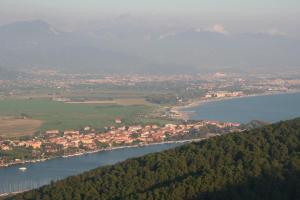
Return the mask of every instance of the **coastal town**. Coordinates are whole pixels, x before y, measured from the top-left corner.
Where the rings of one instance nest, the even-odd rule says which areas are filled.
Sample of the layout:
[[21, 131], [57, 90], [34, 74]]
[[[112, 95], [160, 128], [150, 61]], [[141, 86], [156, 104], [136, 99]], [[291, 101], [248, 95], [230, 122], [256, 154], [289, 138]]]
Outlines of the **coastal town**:
[[[17, 139], [13, 140], [5, 139], [0, 139], [0, 150], [3, 152], [0, 158], [0, 167], [29, 162], [37, 162], [56, 157], [65, 157], [84, 154], [84, 153], [108, 150], [121, 147], [140, 146], [160, 143], [203, 139], [234, 131], [241, 131], [243, 128], [240, 123], [236, 123], [212, 121], [198, 121], [188, 122], [181, 124], [167, 124], [163, 126], [153, 125], [155, 124], [143, 126], [139, 125], [131, 126], [124, 126], [120, 118], [115, 119], [116, 126], [106, 127], [106, 132], [97, 133], [93, 128], [88, 126], [83, 129], [83, 131], [75, 130], [66, 130], [62, 132], [58, 130], [49, 130], [28, 140], [21, 140]], [[20, 151], [27, 152], [27, 154], [17, 153], [13, 155], [13, 152], [17, 152]]]
[[[26, 76], [13, 80], [0, 80], [0, 97], [5, 100], [3, 104], [3, 111], [10, 98], [18, 98], [21, 103], [26, 102], [32, 105], [31, 109], [36, 111], [29, 112], [22, 107], [14, 110], [13, 105], [18, 106], [18, 101], [14, 102], [1, 119], [5, 122], [10, 120], [16, 128], [20, 124], [28, 122], [33, 128], [32, 134], [29, 129], [26, 137], [4, 137], [9, 133], [3, 134], [0, 138], [0, 166], [7, 166], [27, 162], [34, 162], [57, 157], [79, 155], [89, 152], [94, 152], [128, 146], [137, 146], [168, 142], [181, 141], [195, 139], [201, 139], [243, 129], [242, 125], [237, 123], [210, 121], [189, 121], [191, 113], [184, 112], [182, 108], [189, 106], [194, 106], [203, 102], [212, 101], [256, 95], [261, 95], [296, 92], [300, 90], [299, 74], [267, 75], [262, 74], [254, 76], [243, 74], [218, 72], [209, 74], [181, 75], [128, 75], [124, 76], [116, 75], [80, 74], [64, 74], [53, 71], [31, 71]], [[77, 120], [71, 110], [78, 109], [85, 110], [92, 109], [97, 111], [91, 121], [85, 119], [86, 124], [81, 124], [79, 128], [72, 127], [61, 128], [65, 125], [58, 127], [56, 125], [65, 124], [67, 120]], [[70, 106], [65, 112], [67, 116], [62, 116], [59, 120], [54, 117], [57, 113], [46, 109], [50, 105], [53, 109], [60, 105], [63, 110]], [[125, 107], [124, 111], [129, 113], [137, 108], [142, 110], [131, 116], [116, 117], [114, 123], [111, 119]], [[45, 109], [46, 121], [34, 121], [39, 117], [38, 113]], [[45, 123], [52, 124], [51, 128], [41, 130], [40, 126]], [[111, 116], [105, 116], [101, 114], [101, 108], [107, 113], [113, 112]], [[99, 119], [103, 119], [100, 125], [95, 126], [87, 124], [98, 124]], [[153, 118], [155, 122], [166, 120], [162, 123], [150, 123]], [[59, 104], [48, 104], [50, 100]], [[18, 129], [25, 128], [29, 125], [25, 124]], [[36, 103], [41, 106], [36, 110]], [[136, 105], [143, 105], [142, 109]], [[5, 126], [1, 130], [8, 130]], [[36, 102], [30, 100], [40, 99]], [[141, 122], [146, 119], [146, 123]], [[36, 127], [32, 126], [36, 122]]]
[[[0, 166], [8, 166], [21, 163], [41, 161], [57, 157], [65, 157], [129, 146], [138, 146], [169, 142], [202, 139], [231, 132], [244, 130], [244, 126], [238, 123], [211, 121], [206, 120], [200, 121], [190, 121], [192, 113], [185, 112], [184, 108], [197, 105], [205, 102], [250, 96], [299, 92], [300, 88], [299, 73], [288, 73], [280, 75], [272, 74], [260, 74], [253, 76], [245, 74], [217, 72], [208, 74], [164, 75], [157, 76], [151, 75], [129, 75], [65, 74], [54, 71], [28, 71], [25, 77], [20, 77], [15, 80], [0, 80], [0, 96], [2, 100], [2, 113], [0, 120], [8, 124], [13, 124], [13, 129], [9, 126], [2, 125], [0, 135]], [[44, 125], [52, 125], [44, 130]], [[93, 116], [87, 120], [85, 115]], [[72, 124], [72, 126], [65, 127], [66, 124]], [[10, 99], [17, 99], [11, 103]], [[121, 114], [124, 116], [115, 117]], [[82, 115], [83, 119], [78, 118]]]

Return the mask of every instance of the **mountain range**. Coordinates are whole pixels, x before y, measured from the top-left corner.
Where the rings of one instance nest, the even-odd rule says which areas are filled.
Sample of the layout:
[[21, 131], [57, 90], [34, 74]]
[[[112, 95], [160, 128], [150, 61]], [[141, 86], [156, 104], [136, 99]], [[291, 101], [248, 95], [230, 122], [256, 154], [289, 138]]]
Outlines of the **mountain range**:
[[62, 31], [40, 20], [17, 22], [0, 26], [0, 67], [7, 69], [54, 69], [62, 71], [75, 72], [124, 73], [189, 73], [200, 72], [204, 70], [223, 69], [237, 69], [247, 71], [263, 70], [298, 69], [300, 62], [299, 51], [300, 53], [300, 40], [281, 35], [273, 35], [262, 33], [232, 34], [187, 28], [155, 27], [141, 23], [131, 23], [125, 20], [102, 22], [87, 31]]

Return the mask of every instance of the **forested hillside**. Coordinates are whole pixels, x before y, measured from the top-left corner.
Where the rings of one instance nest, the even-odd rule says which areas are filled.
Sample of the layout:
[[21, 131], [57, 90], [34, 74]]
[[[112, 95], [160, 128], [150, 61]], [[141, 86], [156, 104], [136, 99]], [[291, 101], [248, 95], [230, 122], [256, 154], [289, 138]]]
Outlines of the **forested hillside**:
[[28, 192], [9, 198], [12, 199], [53, 199], [57, 200], [64, 199], [130, 199], [134, 200], [141, 199], [157, 199], [161, 200], [168, 199], [176, 200], [183, 199], [270, 199], [274, 200], [279, 199], [300, 199], [300, 118], [241, 133], [234, 133], [210, 139], [202, 142], [189, 144], [175, 149], [149, 155], [139, 158], [129, 160], [113, 166], [102, 167], [89, 172], [60, 181], [33, 191]]

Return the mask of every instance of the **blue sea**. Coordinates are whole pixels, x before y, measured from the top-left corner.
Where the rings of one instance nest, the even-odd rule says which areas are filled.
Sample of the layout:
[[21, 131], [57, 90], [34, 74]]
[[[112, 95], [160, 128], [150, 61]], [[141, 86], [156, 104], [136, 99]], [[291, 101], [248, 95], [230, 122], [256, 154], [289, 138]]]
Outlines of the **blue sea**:
[[246, 123], [252, 120], [260, 120], [268, 122], [274, 122], [300, 117], [300, 93], [294, 93], [292, 94], [280, 94], [264, 96], [259, 96], [247, 97], [224, 100], [217, 101], [207, 102], [195, 107], [188, 108], [183, 110], [189, 113], [192, 113], [191, 118], [197, 120], [211, 120], [228, 121], [235, 122]]

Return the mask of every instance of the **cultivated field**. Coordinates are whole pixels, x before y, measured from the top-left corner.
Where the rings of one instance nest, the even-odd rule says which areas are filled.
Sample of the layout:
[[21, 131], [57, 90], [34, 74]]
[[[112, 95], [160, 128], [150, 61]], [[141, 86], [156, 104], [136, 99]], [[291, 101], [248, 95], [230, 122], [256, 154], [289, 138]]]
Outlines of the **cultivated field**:
[[[0, 100], [0, 117], [19, 118], [26, 115], [27, 120], [0, 121], [3, 127], [0, 131], [0, 135], [7, 135], [11, 136], [14, 132], [22, 134], [31, 134], [36, 131], [42, 130], [57, 129], [63, 130], [68, 129], [78, 129], [89, 125], [97, 128], [101, 128], [108, 126], [115, 125], [114, 119], [117, 117], [121, 118], [124, 124], [135, 124], [156, 123], [160, 120], [144, 118], [146, 114], [151, 112], [156, 107], [149, 105], [130, 105], [130, 103], [123, 102], [124, 106], [115, 104], [111, 105], [93, 104], [69, 104], [61, 102], [57, 102], [45, 99], [35, 99], [21, 100], [21, 99], [8, 100]], [[125, 104], [129, 104], [126, 107]], [[131, 104], [138, 103], [135, 102]]]
[[18, 137], [20, 136], [31, 135], [37, 131], [38, 129], [43, 123], [41, 120], [25, 119], [7, 118], [2, 117], [1, 119], [0, 117], [0, 136]]
[[102, 100], [84, 101], [75, 101], [65, 102], [68, 104], [115, 104], [124, 106], [135, 105], [153, 105], [145, 100], [145, 98], [117, 98], [113, 100]]
[[122, 105], [126, 105], [124, 106], [131, 105], [152, 105], [152, 104], [146, 101], [145, 98], [117, 98], [114, 100], [117, 104]]

